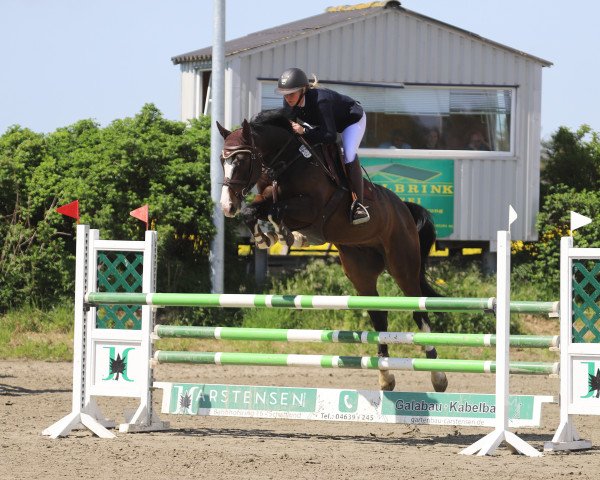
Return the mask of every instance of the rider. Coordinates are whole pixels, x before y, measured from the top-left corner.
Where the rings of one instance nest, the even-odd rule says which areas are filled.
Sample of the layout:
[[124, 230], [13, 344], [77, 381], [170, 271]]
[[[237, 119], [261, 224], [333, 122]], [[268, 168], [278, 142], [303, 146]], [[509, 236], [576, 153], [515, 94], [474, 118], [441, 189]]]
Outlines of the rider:
[[323, 143], [335, 143], [337, 139], [337, 133], [341, 133], [343, 150], [345, 155], [344, 161], [354, 200], [351, 206], [351, 212], [352, 223], [356, 225], [367, 222], [371, 219], [367, 209], [363, 204], [363, 180], [357, 150], [363, 137], [366, 127], [366, 116], [360, 103], [349, 97], [332, 90], [324, 88], [317, 88], [316, 76], [310, 85], [305, 73], [300, 68], [290, 68], [283, 72], [278, 82], [277, 93], [284, 95], [284, 111], [288, 117], [296, 120], [291, 122], [293, 129], [297, 134], [302, 135], [312, 144]]

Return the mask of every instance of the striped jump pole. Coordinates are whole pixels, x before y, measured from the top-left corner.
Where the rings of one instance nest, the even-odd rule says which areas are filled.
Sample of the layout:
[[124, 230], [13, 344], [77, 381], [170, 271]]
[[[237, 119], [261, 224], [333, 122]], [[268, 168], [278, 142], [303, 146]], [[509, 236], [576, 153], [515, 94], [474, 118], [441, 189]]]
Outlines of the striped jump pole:
[[[91, 292], [86, 294], [86, 302], [93, 305], [108, 304], [133, 305], [151, 305], [159, 307], [173, 306], [188, 307], [252, 308], [328, 309], [347, 310], [357, 309], [411, 311], [450, 312], [495, 311], [495, 298], [404, 297], [354, 296], [283, 295], [243, 294], [205, 294], [183, 293], [131, 293]], [[558, 302], [514, 301], [510, 303], [511, 312], [517, 313], [558, 314]]]
[[[361, 356], [309, 355], [285, 354], [270, 354], [227, 352], [199, 352], [165, 351], [157, 350], [154, 355], [155, 363], [175, 363], [213, 365], [281, 366], [359, 369], [390, 370], [419, 371], [434, 371], [476, 373], [496, 373], [496, 361], [441, 359], [422, 359]], [[546, 375], [558, 373], [559, 363], [527, 362], [510, 362], [510, 374], [527, 374]]]
[[[408, 344], [424, 346], [445, 346], [490, 347], [496, 345], [496, 335], [490, 334], [425, 333], [323, 330], [281, 329], [222, 327], [157, 325], [154, 330], [155, 338], [184, 338], [230, 340], [297, 342], [388, 344]], [[559, 336], [511, 335], [510, 340], [511, 347], [536, 348], [555, 348], [559, 346]]]

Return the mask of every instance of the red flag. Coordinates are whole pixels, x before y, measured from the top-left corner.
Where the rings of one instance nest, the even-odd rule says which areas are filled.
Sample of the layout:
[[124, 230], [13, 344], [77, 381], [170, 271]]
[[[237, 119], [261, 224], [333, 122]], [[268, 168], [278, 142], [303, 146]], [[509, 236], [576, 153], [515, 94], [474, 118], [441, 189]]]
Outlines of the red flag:
[[149, 208], [148, 204], [146, 204], [130, 212], [130, 215], [139, 220], [140, 220], [146, 224], [146, 231], [148, 228], [148, 210]]
[[69, 217], [75, 218], [79, 223], [79, 209], [78, 200], [75, 201], [57, 208], [56, 212]]

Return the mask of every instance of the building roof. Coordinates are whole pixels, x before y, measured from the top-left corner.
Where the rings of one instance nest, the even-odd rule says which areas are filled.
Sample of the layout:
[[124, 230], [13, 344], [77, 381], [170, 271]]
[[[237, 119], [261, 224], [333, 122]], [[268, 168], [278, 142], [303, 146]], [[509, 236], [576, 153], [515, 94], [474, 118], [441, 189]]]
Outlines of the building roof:
[[[376, 1], [349, 6], [329, 7], [324, 13], [253, 33], [242, 37], [225, 42], [225, 53], [226, 57], [234, 55], [280, 42], [304, 36], [308, 36], [324, 28], [345, 23], [361, 18], [379, 14], [385, 9], [397, 9], [422, 19], [448, 27], [486, 43], [496, 46], [539, 62], [544, 66], [552, 66], [551, 62], [490, 40], [473, 33], [406, 9], [397, 1]], [[207, 61], [212, 60], [212, 45], [201, 49], [178, 55], [171, 58], [174, 65], [190, 62]]]

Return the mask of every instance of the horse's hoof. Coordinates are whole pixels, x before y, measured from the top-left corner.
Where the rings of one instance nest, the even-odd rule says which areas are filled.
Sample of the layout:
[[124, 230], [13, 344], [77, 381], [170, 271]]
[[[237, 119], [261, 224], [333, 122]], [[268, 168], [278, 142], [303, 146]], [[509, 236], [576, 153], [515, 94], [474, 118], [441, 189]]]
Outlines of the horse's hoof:
[[431, 379], [433, 387], [436, 392], [445, 392], [448, 386], [448, 381], [446, 376], [444, 372], [431, 372]]
[[394, 375], [390, 373], [386, 370], [379, 370], [379, 381], [380, 389], [384, 391], [393, 391], [396, 383]]

